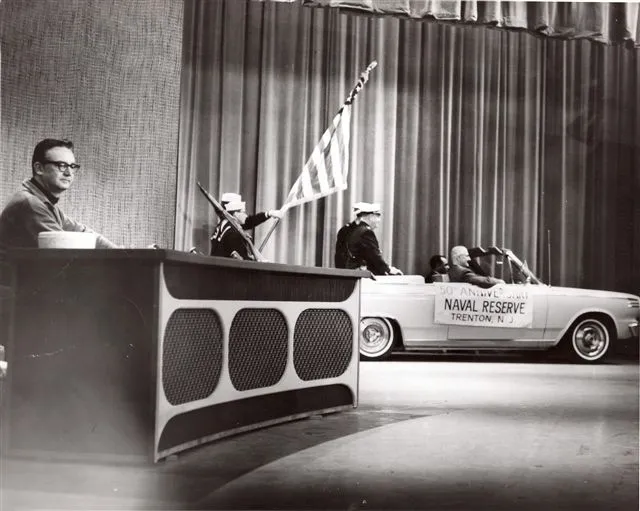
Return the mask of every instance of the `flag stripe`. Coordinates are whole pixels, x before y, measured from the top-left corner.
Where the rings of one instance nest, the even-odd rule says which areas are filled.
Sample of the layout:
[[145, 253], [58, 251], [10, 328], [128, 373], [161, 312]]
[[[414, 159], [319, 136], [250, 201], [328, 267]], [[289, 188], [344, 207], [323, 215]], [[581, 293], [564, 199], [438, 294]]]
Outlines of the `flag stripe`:
[[324, 133], [304, 166], [301, 174], [291, 189], [283, 207], [290, 207], [323, 197], [337, 191], [346, 189], [349, 161], [350, 118], [351, 106], [345, 104], [334, 118], [331, 125]]
[[330, 148], [332, 166], [336, 167], [332, 173], [333, 186], [346, 186], [346, 179], [348, 171], [350, 128], [350, 114], [351, 110], [350, 107], [343, 111], [341, 121], [346, 127], [346, 129], [339, 130], [337, 137], [336, 144], [333, 144]]
[[[317, 168], [317, 173], [316, 187], [322, 192], [329, 190], [328, 175], [329, 170], [326, 168], [326, 164], [323, 160], [325, 159], [324, 150], [321, 155], [320, 151], [315, 151], [312, 155], [312, 164]], [[312, 172], [309, 170], [310, 174]]]

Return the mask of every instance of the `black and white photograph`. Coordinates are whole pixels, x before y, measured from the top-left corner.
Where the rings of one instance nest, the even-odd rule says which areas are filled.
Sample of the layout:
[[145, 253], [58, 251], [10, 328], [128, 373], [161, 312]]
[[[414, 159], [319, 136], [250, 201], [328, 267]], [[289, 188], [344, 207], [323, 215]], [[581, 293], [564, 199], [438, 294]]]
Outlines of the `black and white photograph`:
[[638, 511], [640, 505], [640, 2], [420, 0], [0, 0], [0, 465], [0, 511], [214, 511], [539, 511]]

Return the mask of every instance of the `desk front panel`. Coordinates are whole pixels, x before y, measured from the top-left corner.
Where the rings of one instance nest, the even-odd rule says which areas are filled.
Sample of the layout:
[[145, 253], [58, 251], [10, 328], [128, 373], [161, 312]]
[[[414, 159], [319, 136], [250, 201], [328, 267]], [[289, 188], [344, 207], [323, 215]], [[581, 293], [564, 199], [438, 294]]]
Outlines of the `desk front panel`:
[[[213, 267], [200, 281], [193, 280], [192, 269], [187, 269], [184, 279], [180, 274], [183, 269], [164, 264], [161, 278], [159, 329], [161, 343], [158, 360], [156, 446], [158, 458], [223, 436], [309, 415], [349, 409], [357, 405], [358, 356], [357, 337], [359, 318], [359, 280], [302, 274], [292, 275], [249, 271], [233, 274]], [[189, 299], [189, 289], [194, 289], [195, 299]]]

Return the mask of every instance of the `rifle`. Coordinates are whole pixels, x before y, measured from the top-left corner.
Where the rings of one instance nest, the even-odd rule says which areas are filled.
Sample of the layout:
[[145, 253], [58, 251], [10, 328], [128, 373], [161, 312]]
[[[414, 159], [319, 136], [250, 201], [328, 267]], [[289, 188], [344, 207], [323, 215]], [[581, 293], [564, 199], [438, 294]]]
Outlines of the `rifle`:
[[265, 261], [264, 256], [257, 250], [252, 241], [242, 228], [236, 224], [238, 223], [207, 190], [198, 182], [197, 183], [198, 187], [213, 207], [220, 220], [226, 219], [234, 230], [235, 229], [241, 236], [249, 248], [256, 261]]

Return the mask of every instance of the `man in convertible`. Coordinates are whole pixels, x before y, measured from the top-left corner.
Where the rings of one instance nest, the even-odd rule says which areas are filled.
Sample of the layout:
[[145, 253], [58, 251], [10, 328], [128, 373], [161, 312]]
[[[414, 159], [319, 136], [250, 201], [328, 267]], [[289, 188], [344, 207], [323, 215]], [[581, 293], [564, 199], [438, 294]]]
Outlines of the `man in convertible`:
[[450, 260], [451, 264], [448, 273], [450, 282], [466, 282], [484, 288], [490, 288], [497, 284], [504, 284], [505, 282], [501, 279], [488, 276], [483, 276], [476, 273], [469, 265], [471, 259], [469, 255], [468, 249], [464, 246], [459, 245], [452, 248]]
[[449, 265], [448, 260], [443, 255], [437, 254], [431, 257], [429, 261], [430, 267], [430, 273], [425, 276], [425, 283], [444, 282], [444, 276], [448, 275]]

